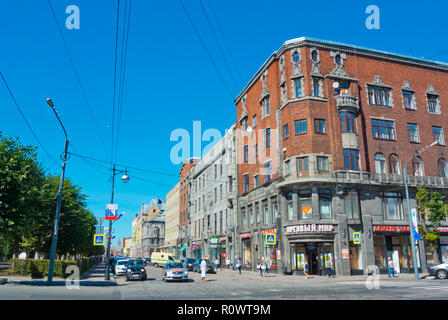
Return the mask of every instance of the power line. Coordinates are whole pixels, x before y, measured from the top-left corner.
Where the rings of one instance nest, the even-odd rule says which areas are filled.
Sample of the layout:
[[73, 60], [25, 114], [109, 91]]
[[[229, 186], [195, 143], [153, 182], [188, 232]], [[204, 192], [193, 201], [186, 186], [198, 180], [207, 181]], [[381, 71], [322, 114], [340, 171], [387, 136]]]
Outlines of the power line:
[[22, 117], [31, 132], [41, 147], [42, 149], [52, 161], [55, 165], [59, 165], [58, 164], [43, 145], [42, 143], [35, 132], [26, 118], [15, 98], [9, 86], [4, 77], [2, 72], [0, 70], [0, 75], [9, 93], [9, 94]]
[[230, 74], [232, 78], [235, 83], [237, 88], [238, 88], [238, 85], [236, 83], [237, 81], [232, 70], [231, 69], [225, 56], [224, 52], [216, 35], [216, 33], [211, 22], [203, 4], [203, 2], [204, 1], [200, 0], [200, 5], [205, 16], [210, 29], [211, 29], [212, 33], [213, 36], [220, 52], [228, 71]]
[[99, 127], [94, 114], [83, 85], [82, 84], [79, 74], [75, 65], [69, 49], [59, 24], [56, 17], [53, 7], [50, 0], [48, 0], [48, 3], [59, 34], [61, 38], [67, 55], [75, 75], [78, 84], [89, 111], [89, 113], [94, 123], [97, 132], [105, 150], [109, 155], [109, 151], [99, 129]]
[[441, 55], [447, 53], [448, 53], [448, 51], [443, 51], [441, 52], [440, 52], [432, 56], [428, 57], [428, 59], [430, 59], [439, 55]]
[[116, 27], [115, 49], [114, 68], [114, 77], [113, 96], [113, 100], [112, 121], [112, 141], [111, 145], [112, 145], [111, 159], [110, 163], [112, 166], [112, 164], [114, 160], [114, 149], [115, 127], [115, 113], [116, 91], [117, 69], [118, 44], [119, 28], [119, 20], [120, 4], [120, 0], [118, 0], [117, 10]]
[[209, 2], [212, 13], [217, 23], [218, 29], [220, 32], [221, 36], [223, 39], [228, 51], [232, 61], [235, 69], [241, 81], [243, 81], [243, 79], [240, 73], [237, 65], [232, 53], [232, 51], [225, 36], [222, 28], [220, 23], [213, 6], [213, 1], [211, 1]]
[[110, 175], [106, 172], [103, 172], [87, 159], [83, 156], [79, 154], [79, 152], [80, 153], [74, 145], [70, 142], [70, 144], [72, 147], [79, 155], [80, 158], [88, 165], [92, 168], [96, 170], [98, 172], [104, 175], [108, 176]]
[[220, 78], [228, 93], [231, 99], [233, 100], [233, 96], [225, 80], [218, 67], [206, 46], [198, 30], [192, 20], [185, 6], [184, 5], [182, 0], [179, 0], [180, 3], [189, 21], [200, 41], [206, 53], [213, 65]]

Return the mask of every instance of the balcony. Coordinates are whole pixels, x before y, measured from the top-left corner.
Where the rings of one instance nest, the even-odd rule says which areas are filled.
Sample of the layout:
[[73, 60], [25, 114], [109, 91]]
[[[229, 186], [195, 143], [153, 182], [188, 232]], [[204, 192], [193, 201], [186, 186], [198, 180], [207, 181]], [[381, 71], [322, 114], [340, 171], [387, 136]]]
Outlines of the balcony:
[[336, 105], [339, 111], [350, 109], [351, 109], [351, 111], [357, 112], [359, 109], [359, 105], [358, 98], [348, 95], [339, 95], [335, 97], [336, 99]]

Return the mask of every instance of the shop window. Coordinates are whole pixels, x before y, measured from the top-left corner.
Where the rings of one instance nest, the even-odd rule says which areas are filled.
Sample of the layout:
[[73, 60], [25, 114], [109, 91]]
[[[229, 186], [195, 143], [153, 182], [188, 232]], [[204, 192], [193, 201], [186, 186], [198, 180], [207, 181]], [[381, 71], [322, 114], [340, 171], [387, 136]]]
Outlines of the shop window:
[[307, 258], [306, 254], [305, 245], [303, 244], [299, 244], [291, 246], [291, 265], [293, 270], [303, 270], [305, 265], [306, 263], [307, 265]]
[[355, 244], [352, 242], [350, 242], [349, 246], [350, 260], [350, 264], [351, 270], [363, 270], [362, 256], [362, 252], [361, 247], [359, 244]]
[[323, 219], [331, 219], [331, 197], [330, 190], [324, 189], [326, 190], [320, 190], [319, 193], [319, 208], [320, 218]]
[[403, 220], [402, 197], [401, 193], [385, 192], [386, 193], [382, 193], [383, 209], [383, 218], [386, 220]]
[[301, 219], [307, 220], [312, 219], [312, 212], [311, 197], [311, 193], [308, 191], [301, 191], [299, 194], [299, 210]]
[[359, 215], [358, 214], [359, 209], [358, 202], [358, 194], [355, 192], [350, 192], [344, 196], [344, 200], [345, 212], [348, 219], [358, 219]]

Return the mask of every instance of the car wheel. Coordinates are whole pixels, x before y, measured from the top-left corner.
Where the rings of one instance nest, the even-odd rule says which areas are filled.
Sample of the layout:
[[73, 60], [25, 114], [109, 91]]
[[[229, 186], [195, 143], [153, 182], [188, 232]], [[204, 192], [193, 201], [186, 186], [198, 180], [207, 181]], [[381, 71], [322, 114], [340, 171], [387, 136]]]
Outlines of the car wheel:
[[436, 274], [436, 278], [441, 279], [446, 279], [448, 275], [448, 272], [445, 270], [438, 270]]

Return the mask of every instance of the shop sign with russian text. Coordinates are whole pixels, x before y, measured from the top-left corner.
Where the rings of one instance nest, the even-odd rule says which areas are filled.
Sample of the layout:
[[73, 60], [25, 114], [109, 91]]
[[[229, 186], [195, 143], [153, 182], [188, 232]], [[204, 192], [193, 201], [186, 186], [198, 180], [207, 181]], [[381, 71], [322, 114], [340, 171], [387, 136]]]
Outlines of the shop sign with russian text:
[[334, 226], [332, 225], [325, 225], [317, 224], [319, 225], [313, 224], [305, 224], [301, 225], [291, 226], [286, 227], [286, 234], [292, 234], [313, 233], [329, 233], [334, 231]]
[[410, 227], [408, 226], [373, 226], [374, 232], [410, 232]]

